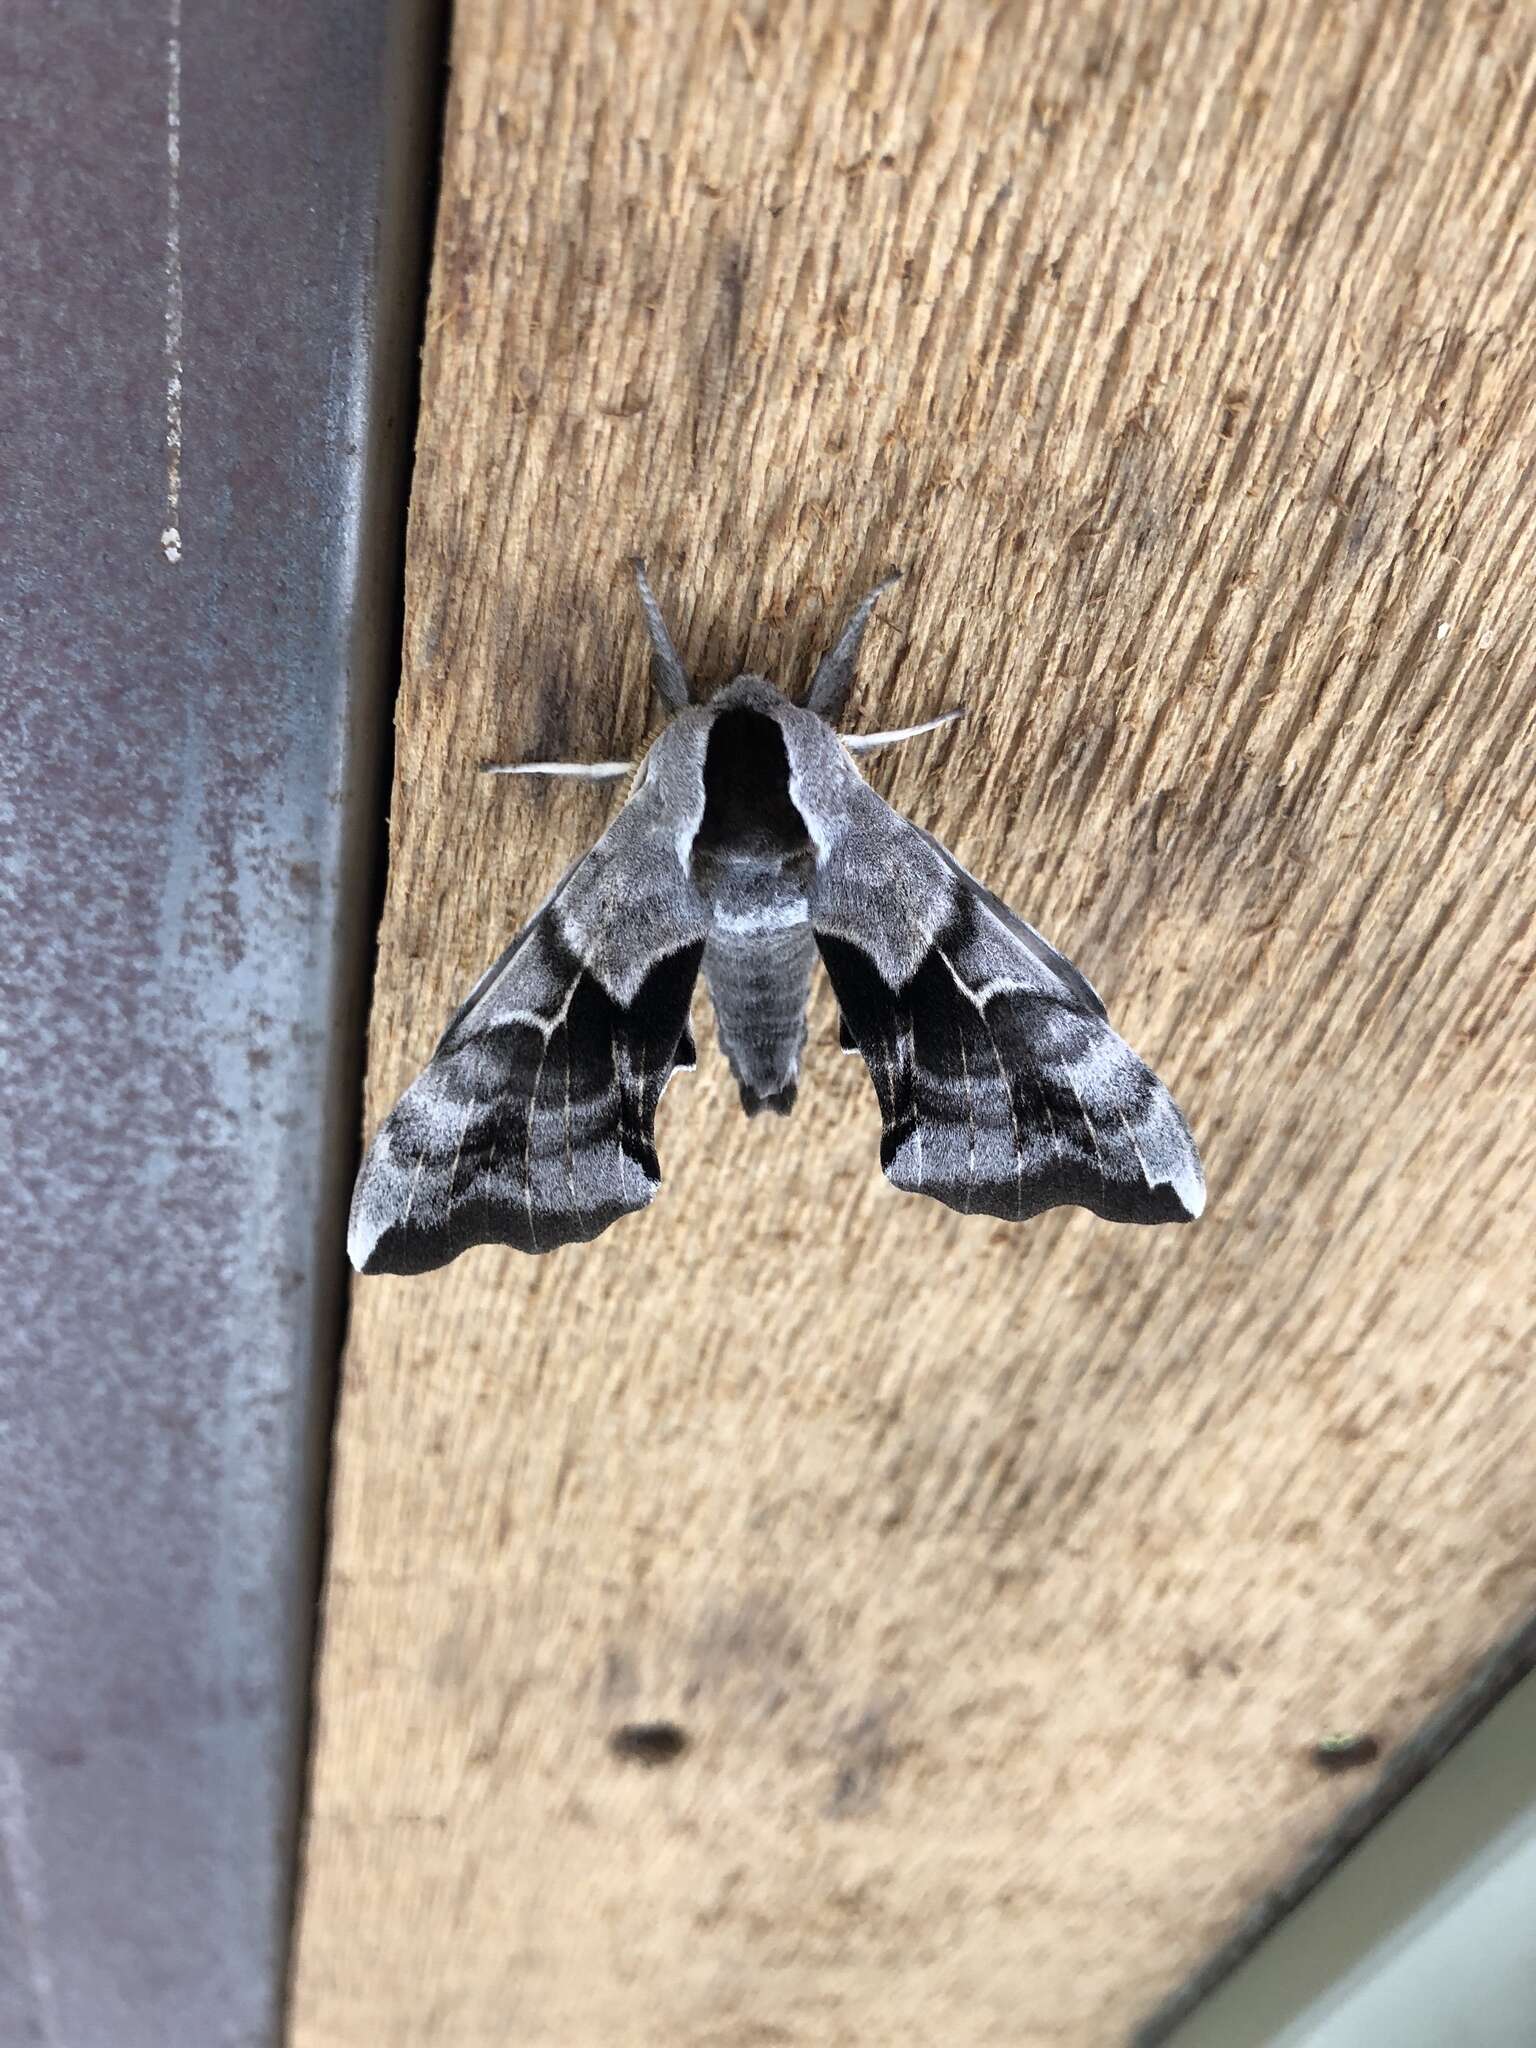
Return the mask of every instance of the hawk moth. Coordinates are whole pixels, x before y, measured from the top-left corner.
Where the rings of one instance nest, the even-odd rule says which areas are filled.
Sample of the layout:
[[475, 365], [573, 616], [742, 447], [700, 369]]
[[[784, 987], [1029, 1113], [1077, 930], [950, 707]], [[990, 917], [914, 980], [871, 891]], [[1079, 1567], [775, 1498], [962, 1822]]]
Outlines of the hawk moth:
[[[566, 874], [453, 1015], [431, 1060], [379, 1128], [357, 1176], [348, 1251], [360, 1272], [421, 1273], [484, 1241], [536, 1253], [592, 1237], [652, 1200], [661, 1181], [653, 1134], [657, 1104], [673, 1072], [695, 1066], [689, 1002], [702, 971], [745, 1112], [789, 1114], [795, 1101], [812, 973], [819, 953], [840, 1008], [840, 1043], [866, 1061], [882, 1114], [881, 1167], [899, 1189], [928, 1194], [958, 1210], [1021, 1220], [1057, 1204], [1079, 1204], [1115, 1222], [1185, 1222], [1202, 1213], [1205, 1183], [1193, 1139], [1170, 1094], [1108, 1024], [1104, 1005], [1084, 974], [862, 780], [853, 756], [936, 729], [959, 712], [886, 733], [839, 735], [861, 638], [886, 580], [859, 605], [797, 705], [761, 676], [742, 673], [705, 703], [697, 702], [639, 561], [634, 567], [651, 643], [651, 679], [668, 716], [612, 825]], [[495, 772], [623, 777], [631, 763], [529, 763]]]

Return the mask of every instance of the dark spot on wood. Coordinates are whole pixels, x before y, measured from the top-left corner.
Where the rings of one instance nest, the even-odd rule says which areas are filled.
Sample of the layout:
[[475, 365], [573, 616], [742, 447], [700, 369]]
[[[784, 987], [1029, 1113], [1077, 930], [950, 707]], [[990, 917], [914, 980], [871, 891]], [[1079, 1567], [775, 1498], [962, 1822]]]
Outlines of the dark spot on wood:
[[626, 1724], [613, 1731], [609, 1738], [609, 1748], [616, 1758], [652, 1768], [675, 1762], [689, 1746], [689, 1736], [677, 1724], [667, 1721], [652, 1722]]
[[1169, 800], [1169, 791], [1161, 789], [1154, 794], [1147, 809], [1147, 834], [1150, 851], [1154, 857], [1161, 851], [1160, 834], [1164, 816]]
[[611, 1707], [622, 1701], [633, 1699], [639, 1690], [639, 1680], [634, 1660], [621, 1648], [611, 1646], [605, 1650], [600, 1678], [600, 1697], [605, 1707]]
[[840, 1754], [827, 1811], [830, 1818], [849, 1818], [872, 1812], [878, 1807], [886, 1781], [906, 1751], [890, 1739], [892, 1708], [883, 1704], [869, 1709], [841, 1733], [837, 1746]]
[[807, 1657], [803, 1640], [783, 1610], [772, 1600], [749, 1597], [730, 1607], [714, 1610], [705, 1617], [694, 1639], [694, 1652], [700, 1676], [708, 1684], [718, 1686], [736, 1671], [792, 1670], [803, 1666]]
[[699, 404], [693, 432], [693, 454], [696, 465], [706, 460], [723, 417], [737, 354], [744, 302], [746, 267], [744, 251], [738, 243], [731, 243], [725, 250], [719, 264], [715, 310], [701, 351]]
[[1375, 1762], [1380, 1754], [1380, 1741], [1370, 1733], [1328, 1736], [1312, 1747], [1309, 1760], [1322, 1772], [1333, 1774], [1367, 1766]]
[[1203, 1651], [1188, 1647], [1181, 1653], [1181, 1664], [1185, 1677], [1192, 1682], [1199, 1681], [1209, 1669], [1229, 1679], [1238, 1677], [1240, 1668], [1234, 1659], [1227, 1653]]

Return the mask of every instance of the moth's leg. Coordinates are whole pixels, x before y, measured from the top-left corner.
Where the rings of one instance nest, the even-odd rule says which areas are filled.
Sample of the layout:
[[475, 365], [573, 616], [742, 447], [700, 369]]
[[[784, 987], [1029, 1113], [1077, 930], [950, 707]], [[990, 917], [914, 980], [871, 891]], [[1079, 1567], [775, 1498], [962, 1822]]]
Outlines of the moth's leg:
[[900, 572], [894, 572], [883, 580], [858, 605], [835, 646], [821, 659], [805, 699], [805, 707], [833, 724], [841, 714], [853, 680], [860, 643], [875, 603], [883, 592], [900, 580]]
[[633, 773], [636, 764], [629, 762], [572, 763], [551, 762], [532, 762], [513, 764], [482, 764], [480, 773], [501, 775], [542, 775], [600, 782], [618, 779]]
[[666, 626], [659, 604], [647, 579], [643, 558], [636, 556], [631, 559], [639, 596], [651, 643], [651, 677], [654, 687], [664, 706], [672, 713], [686, 708], [691, 700], [689, 681]]
[[966, 707], [958, 707], [925, 722], [904, 728], [868, 734], [839, 734], [844, 746], [852, 753], [858, 754], [884, 746], [899, 744], [946, 726], [966, 715]]

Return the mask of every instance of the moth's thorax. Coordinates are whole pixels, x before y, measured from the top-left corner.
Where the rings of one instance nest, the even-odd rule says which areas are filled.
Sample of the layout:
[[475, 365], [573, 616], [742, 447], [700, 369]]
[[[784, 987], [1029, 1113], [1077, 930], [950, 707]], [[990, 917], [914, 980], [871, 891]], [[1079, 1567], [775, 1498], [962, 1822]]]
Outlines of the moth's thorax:
[[704, 809], [695, 844], [698, 850], [788, 858], [811, 847], [805, 819], [790, 797], [788, 756], [779, 720], [746, 701], [735, 701], [717, 712], [710, 725], [704, 764]]
[[[781, 759], [787, 766], [785, 793], [806, 834], [805, 851], [813, 862], [826, 856], [849, 792], [864, 780], [833, 728], [820, 715], [792, 702], [766, 678], [744, 673], [721, 690], [703, 710], [712, 723], [732, 718], [732, 732], [720, 755], [722, 761], [752, 734], [752, 749], [758, 761], [772, 760], [776, 776]], [[748, 726], [737, 722], [741, 713], [752, 713], [756, 723]], [[778, 747], [773, 747], [769, 731], [777, 733]]]
[[780, 723], [744, 693], [737, 693], [711, 719], [704, 761], [704, 808], [692, 848], [691, 871], [695, 883], [711, 910], [715, 934], [765, 932], [805, 923], [814, 849], [805, 819], [791, 798], [789, 760]]
[[738, 677], [711, 702], [703, 769], [704, 808], [692, 847], [691, 874], [711, 916], [702, 969], [716, 1010], [719, 1035], [749, 1116], [767, 1108], [788, 1115], [795, 1097], [814, 949], [809, 920], [809, 896], [814, 870], [814, 844], [807, 821], [792, 795], [788, 730], [804, 714], [761, 678]]
[[712, 901], [742, 867], [780, 875], [805, 896], [816, 865], [825, 859], [840, 835], [854, 791], [866, 786], [834, 729], [820, 715], [792, 702], [763, 676], [738, 675], [705, 704], [692, 704], [674, 714], [647, 754], [633, 790], [662, 818], [685, 867], [702, 893]]

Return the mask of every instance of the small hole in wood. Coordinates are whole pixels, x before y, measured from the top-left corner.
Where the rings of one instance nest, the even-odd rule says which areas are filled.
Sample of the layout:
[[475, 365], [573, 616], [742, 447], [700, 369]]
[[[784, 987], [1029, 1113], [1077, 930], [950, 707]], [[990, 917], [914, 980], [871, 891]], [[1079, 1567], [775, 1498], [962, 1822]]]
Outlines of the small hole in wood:
[[1366, 1766], [1375, 1762], [1380, 1754], [1380, 1743], [1374, 1735], [1367, 1733], [1328, 1736], [1311, 1748], [1310, 1760], [1319, 1769], [1327, 1773], [1335, 1773]]
[[671, 1763], [683, 1754], [689, 1744], [688, 1734], [674, 1722], [661, 1721], [622, 1725], [609, 1736], [609, 1748], [618, 1759], [653, 1767]]

